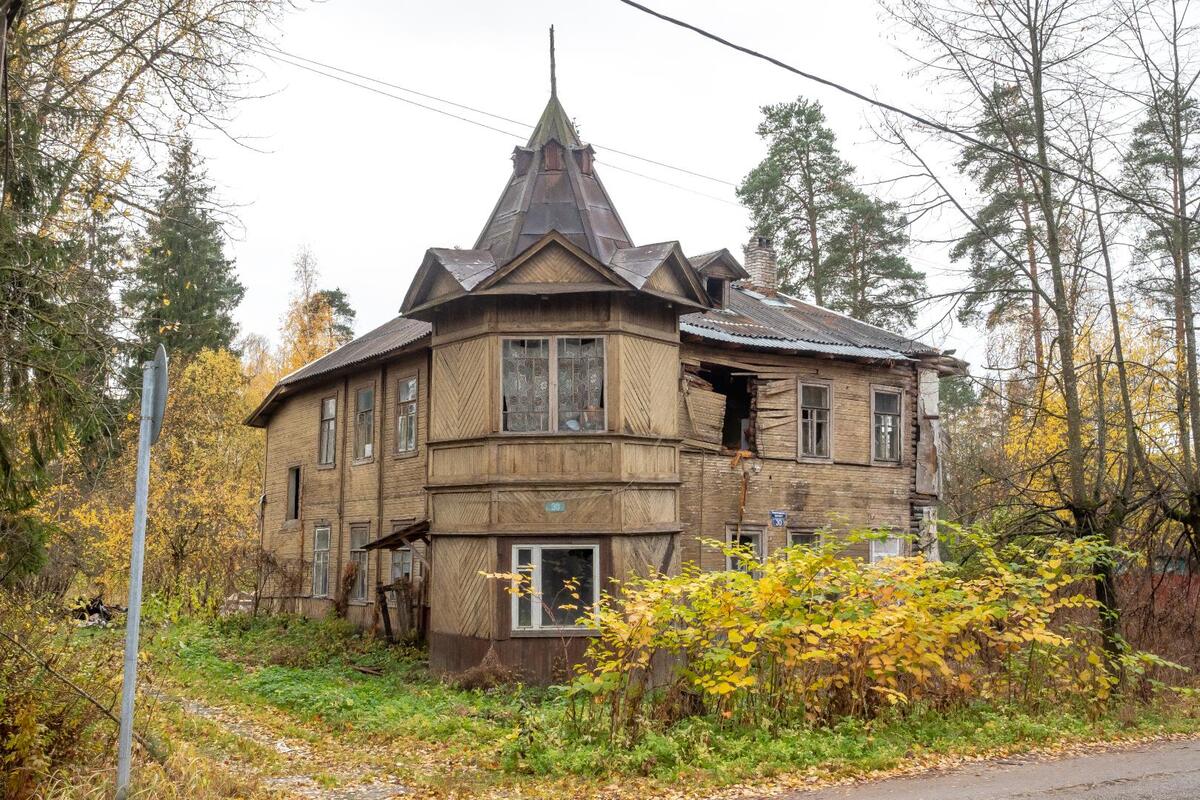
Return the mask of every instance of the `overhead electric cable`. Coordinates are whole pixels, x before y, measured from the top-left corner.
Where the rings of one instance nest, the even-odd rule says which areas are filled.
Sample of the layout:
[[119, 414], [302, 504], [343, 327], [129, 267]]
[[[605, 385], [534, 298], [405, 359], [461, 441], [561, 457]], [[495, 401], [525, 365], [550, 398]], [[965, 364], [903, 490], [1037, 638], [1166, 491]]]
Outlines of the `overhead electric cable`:
[[1095, 190], [1104, 192], [1137, 206], [1146, 207], [1182, 220], [1191, 221], [1188, 216], [1150, 201], [1133, 197], [1120, 190], [1068, 172], [1052, 165], [998, 147], [945, 124], [870, 96], [832, 80], [801, 69], [749, 47], [735, 43], [698, 26], [655, 10], [633, 0], [619, 0], [619, 2], [666, 22], [685, 29], [730, 48], [766, 62], [811, 81], [818, 83], [872, 105], [897, 114], [919, 124], [953, 136], [973, 145], [1005, 157], [1014, 159], [1036, 168], [1046, 170], [1060, 177], [1079, 182]]
[[[263, 44], [258, 46], [262, 50], [270, 51], [264, 54], [270, 57], [274, 54], [336, 72], [410, 94], [501, 121], [523, 126], [532, 130], [535, 126], [528, 123], [434, 95], [341, 67], [316, 60], [269, 45]], [[736, 188], [735, 183], [689, 169], [625, 151], [598, 143], [593, 143], [597, 148], [613, 153], [731, 187]]]
[[[295, 61], [290, 58], [269, 52], [263, 48], [256, 51], [273, 60], [304, 70], [402, 102], [523, 141], [527, 134], [510, 131], [395, 94], [373, 86]], [[598, 158], [608, 168], [729, 205], [740, 207], [739, 203], [619, 166], [603, 158]], [[609, 148], [614, 153], [620, 152]], [[640, 160], [650, 161], [642, 157]]]

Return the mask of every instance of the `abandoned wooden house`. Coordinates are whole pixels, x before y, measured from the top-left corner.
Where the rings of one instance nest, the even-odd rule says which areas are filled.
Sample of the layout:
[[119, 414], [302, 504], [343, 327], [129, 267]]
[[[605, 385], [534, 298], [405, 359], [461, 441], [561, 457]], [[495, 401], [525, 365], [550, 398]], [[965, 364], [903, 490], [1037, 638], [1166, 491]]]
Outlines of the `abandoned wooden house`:
[[[538, 679], [548, 679], [561, 661], [580, 658], [590, 630], [591, 605], [610, 579], [650, 570], [675, 571], [686, 561], [711, 570], [737, 567], [706, 540], [743, 542], [762, 555], [852, 527], [885, 528], [898, 535], [860, 545], [863, 559], [899, 555], [934, 516], [939, 493], [938, 377], [964, 368], [947, 353], [780, 293], [771, 241], [754, 236], [739, 260], [726, 249], [689, 257], [676, 241], [635, 246], [598, 176], [593, 148], [582, 142], [554, 92], [527, 145], [514, 149], [511, 177], [473, 249], [429, 249], [403, 299], [400, 316], [282, 379], [247, 422], [268, 435], [260, 537], [272, 568], [264, 573], [263, 595], [289, 599], [302, 614], [324, 615], [339, 601], [360, 625], [415, 627], [427, 634], [432, 668], [455, 672], [479, 663], [488, 653]], [[530, 573], [534, 596], [510, 594], [507, 585], [484, 573]], [[565, 581], [574, 580], [584, 601], [574, 610], [558, 609]]]

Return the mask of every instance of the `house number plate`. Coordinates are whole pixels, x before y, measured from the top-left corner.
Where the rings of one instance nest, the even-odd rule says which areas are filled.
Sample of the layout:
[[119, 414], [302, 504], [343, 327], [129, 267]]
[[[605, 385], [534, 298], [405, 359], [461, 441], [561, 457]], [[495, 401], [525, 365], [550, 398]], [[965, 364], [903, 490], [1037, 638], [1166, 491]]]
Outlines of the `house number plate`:
[[559, 501], [547, 501], [544, 505], [545, 511], [551, 513], [565, 512], [565, 501], [557, 500]]

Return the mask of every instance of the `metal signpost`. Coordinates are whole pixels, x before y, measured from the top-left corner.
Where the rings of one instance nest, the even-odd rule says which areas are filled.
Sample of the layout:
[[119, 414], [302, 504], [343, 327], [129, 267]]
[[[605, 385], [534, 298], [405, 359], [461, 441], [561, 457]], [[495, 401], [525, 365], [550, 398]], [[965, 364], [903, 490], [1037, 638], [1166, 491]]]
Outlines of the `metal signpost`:
[[134, 519], [121, 708], [116, 799], [124, 800], [128, 792], [130, 779], [134, 708], [142, 587], [143, 560], [150, 465], [150, 448], [157, 440], [161, 431], [167, 392], [167, 373], [168, 361], [165, 349], [160, 343], [153, 361], [143, 364], [143, 373], [135, 496]]

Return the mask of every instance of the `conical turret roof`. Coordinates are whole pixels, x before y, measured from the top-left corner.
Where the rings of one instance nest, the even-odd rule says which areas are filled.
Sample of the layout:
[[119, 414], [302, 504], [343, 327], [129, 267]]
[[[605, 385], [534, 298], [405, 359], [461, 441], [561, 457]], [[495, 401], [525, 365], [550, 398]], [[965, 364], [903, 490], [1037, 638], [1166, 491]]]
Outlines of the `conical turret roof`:
[[498, 264], [507, 262], [551, 231], [556, 231], [604, 264], [615, 250], [632, 246], [631, 239], [595, 171], [594, 152], [591, 146], [583, 143], [553, 88], [550, 98], [526, 146], [513, 151], [513, 173], [474, 247], [490, 251]]

